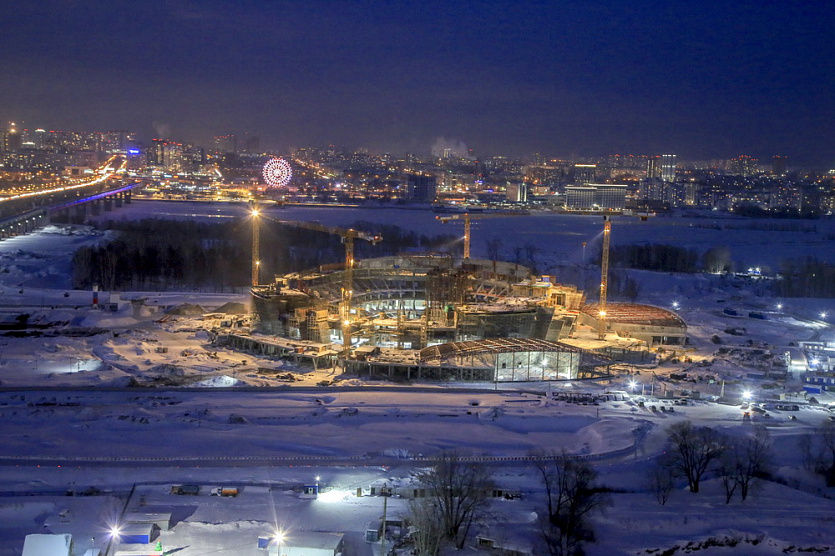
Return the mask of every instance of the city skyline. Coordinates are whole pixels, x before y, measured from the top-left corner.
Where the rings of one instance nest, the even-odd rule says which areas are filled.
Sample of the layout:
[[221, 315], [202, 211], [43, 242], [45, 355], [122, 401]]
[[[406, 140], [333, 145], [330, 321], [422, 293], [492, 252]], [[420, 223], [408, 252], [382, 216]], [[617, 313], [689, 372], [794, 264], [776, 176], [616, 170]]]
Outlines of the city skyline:
[[658, 154], [672, 151], [687, 159], [725, 158], [745, 153], [764, 160], [775, 154], [787, 155], [793, 164], [832, 166], [834, 65], [828, 54], [835, 8], [778, 2], [770, 5], [701, 3], [697, 6], [640, 1], [625, 8], [614, 2], [421, 3], [394, 6], [380, 2], [281, 4], [185, 2], [144, 5], [97, 2], [74, 4], [56, 1], [0, 8], [3, 31], [0, 37], [7, 79], [0, 80], [0, 121], [44, 122], [65, 129], [131, 129], [142, 137], [163, 136], [209, 146], [214, 136], [247, 131], [260, 137], [263, 150], [285, 151], [304, 145], [336, 143], [378, 151], [427, 152], [440, 138], [464, 143], [482, 156], [528, 154], [600, 156], [610, 153]]

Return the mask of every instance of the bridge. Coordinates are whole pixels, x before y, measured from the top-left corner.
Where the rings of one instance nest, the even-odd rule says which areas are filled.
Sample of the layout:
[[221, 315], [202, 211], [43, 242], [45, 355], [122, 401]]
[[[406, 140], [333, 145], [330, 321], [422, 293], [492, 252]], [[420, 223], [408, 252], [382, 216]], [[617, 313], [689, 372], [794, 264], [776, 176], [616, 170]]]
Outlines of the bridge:
[[100, 175], [92, 181], [46, 189], [42, 191], [0, 199], [0, 203], [8, 214], [0, 218], [0, 239], [28, 233], [49, 223], [52, 215], [63, 213], [76, 218], [85, 218], [89, 207], [94, 215], [98, 215], [102, 210], [109, 211], [130, 203], [132, 190], [144, 187], [145, 183], [137, 182], [125, 185], [123, 182], [111, 183], [124, 168], [124, 158], [113, 156], [98, 170]]

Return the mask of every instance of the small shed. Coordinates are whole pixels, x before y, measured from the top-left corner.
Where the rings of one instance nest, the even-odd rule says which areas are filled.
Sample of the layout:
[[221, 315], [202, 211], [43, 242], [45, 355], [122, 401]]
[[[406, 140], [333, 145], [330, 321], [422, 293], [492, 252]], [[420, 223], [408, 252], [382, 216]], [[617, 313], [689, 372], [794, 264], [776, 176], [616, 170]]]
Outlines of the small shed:
[[319, 486], [317, 482], [313, 484], [306, 484], [302, 486], [302, 492], [299, 498], [304, 498], [313, 499], [317, 498], [319, 493]]
[[154, 523], [143, 523], [127, 522], [121, 529], [119, 533], [119, 540], [125, 544], [150, 544], [156, 537], [156, 527]]
[[72, 535], [68, 534], [30, 534], [25, 537], [22, 556], [72, 556], [73, 548]]

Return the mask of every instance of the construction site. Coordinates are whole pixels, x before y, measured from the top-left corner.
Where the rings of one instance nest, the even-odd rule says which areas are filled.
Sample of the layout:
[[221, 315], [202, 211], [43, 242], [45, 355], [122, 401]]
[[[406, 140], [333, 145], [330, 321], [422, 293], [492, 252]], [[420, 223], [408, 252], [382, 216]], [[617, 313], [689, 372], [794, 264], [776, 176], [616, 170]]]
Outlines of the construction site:
[[292, 222], [287, 224], [341, 236], [345, 247], [345, 263], [277, 276], [267, 284], [260, 283], [258, 255], [259, 245], [257, 223], [253, 223], [253, 264], [252, 307], [256, 324], [252, 335], [230, 335], [224, 339], [231, 346], [270, 355], [308, 359], [316, 366], [339, 365], [349, 374], [376, 376], [395, 380], [526, 381], [570, 380], [597, 375], [621, 354], [647, 353], [652, 346], [685, 344], [687, 327], [676, 314], [660, 308], [634, 304], [606, 304], [607, 256], [610, 221], [606, 220], [601, 290], [597, 303], [585, 304], [585, 293], [574, 286], [560, 283], [553, 276], [533, 274], [528, 268], [514, 263], [470, 258], [470, 215], [459, 216], [465, 226], [463, 259], [447, 253], [413, 253], [354, 261], [354, 241], [383, 242], [383, 238], [351, 229], [340, 229], [307, 222]]

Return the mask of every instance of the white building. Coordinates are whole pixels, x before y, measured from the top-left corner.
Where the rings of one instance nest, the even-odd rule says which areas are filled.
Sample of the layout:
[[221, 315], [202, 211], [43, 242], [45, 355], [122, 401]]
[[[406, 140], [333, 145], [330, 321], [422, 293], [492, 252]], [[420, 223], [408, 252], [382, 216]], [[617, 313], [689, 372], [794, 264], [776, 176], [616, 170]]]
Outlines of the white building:
[[30, 534], [25, 537], [22, 556], [72, 556], [73, 552], [72, 534]]
[[268, 553], [271, 556], [335, 556], [342, 553], [344, 541], [344, 535], [340, 533], [300, 532], [291, 538], [284, 539], [280, 544], [274, 542], [269, 546]]
[[583, 186], [566, 186], [566, 208], [574, 210], [621, 210], [625, 208], [626, 197], [627, 189], [627, 185], [605, 184], [590, 184]]

